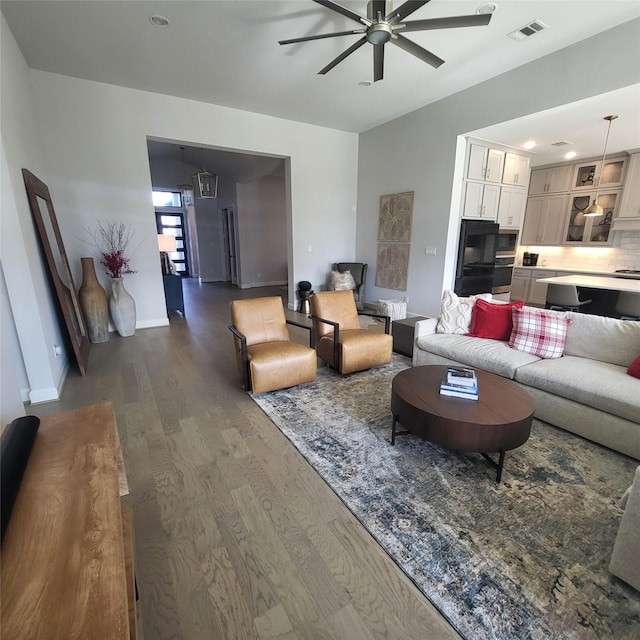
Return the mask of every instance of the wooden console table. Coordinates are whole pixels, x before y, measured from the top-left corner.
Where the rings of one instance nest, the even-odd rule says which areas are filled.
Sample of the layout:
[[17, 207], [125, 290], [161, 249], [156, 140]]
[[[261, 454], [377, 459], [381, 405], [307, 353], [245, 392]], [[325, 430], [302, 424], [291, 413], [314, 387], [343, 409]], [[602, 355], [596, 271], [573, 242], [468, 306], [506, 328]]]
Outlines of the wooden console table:
[[1, 558], [2, 595], [1, 622], [3, 640], [23, 640], [27, 637], [42, 640], [126, 640], [136, 638], [131, 513], [120, 505], [121, 485], [126, 492], [126, 477], [123, 482], [119, 442], [112, 405], [107, 402], [42, 418], [2, 547]]

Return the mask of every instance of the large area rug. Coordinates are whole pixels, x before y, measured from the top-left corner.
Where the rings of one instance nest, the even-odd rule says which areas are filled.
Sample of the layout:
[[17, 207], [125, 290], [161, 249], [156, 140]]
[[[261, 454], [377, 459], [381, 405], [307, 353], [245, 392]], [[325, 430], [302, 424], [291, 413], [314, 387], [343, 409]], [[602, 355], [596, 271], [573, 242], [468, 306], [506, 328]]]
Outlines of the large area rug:
[[326, 368], [319, 369], [317, 382], [295, 388], [253, 396], [255, 400], [389, 554], [465, 639], [637, 639], [640, 626], [640, 594], [609, 574], [607, 568], [621, 515], [617, 502], [632, 480], [638, 462], [536, 420], [527, 444], [507, 454], [502, 484], [495, 483], [495, 472], [479, 454], [459, 454], [410, 436], [398, 437], [395, 447], [390, 444], [390, 390], [393, 377], [409, 365], [409, 360], [395, 354], [391, 364], [378, 369], [343, 377]]

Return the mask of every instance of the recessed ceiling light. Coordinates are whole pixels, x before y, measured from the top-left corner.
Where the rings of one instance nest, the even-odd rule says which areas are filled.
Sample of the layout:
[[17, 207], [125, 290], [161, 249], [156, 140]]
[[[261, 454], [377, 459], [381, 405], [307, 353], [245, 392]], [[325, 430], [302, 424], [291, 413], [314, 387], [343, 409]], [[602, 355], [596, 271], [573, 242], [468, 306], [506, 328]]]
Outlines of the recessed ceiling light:
[[162, 16], [156, 15], [152, 15], [149, 19], [151, 23], [155, 26], [160, 27], [165, 27], [169, 26], [169, 20], [166, 18]]
[[494, 3], [488, 3], [481, 6], [476, 9], [476, 14], [480, 15], [485, 14], [493, 14], [498, 6]]
[[563, 156], [567, 159], [572, 159], [577, 156], [577, 152], [573, 151], [569, 151], [571, 152], [568, 152]]
[[528, 150], [532, 149], [536, 146], [536, 142], [532, 140], [529, 140], [522, 145], [524, 149]]
[[360, 87], [367, 87], [371, 86], [372, 83], [369, 81], [360, 81], [356, 84]]

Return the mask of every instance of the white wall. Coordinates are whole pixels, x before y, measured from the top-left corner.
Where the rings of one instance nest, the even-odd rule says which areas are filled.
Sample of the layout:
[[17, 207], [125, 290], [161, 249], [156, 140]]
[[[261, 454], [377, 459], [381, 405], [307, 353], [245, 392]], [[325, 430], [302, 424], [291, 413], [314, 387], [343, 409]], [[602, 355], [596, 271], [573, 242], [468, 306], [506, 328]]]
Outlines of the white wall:
[[[39, 402], [58, 398], [68, 363], [67, 358], [54, 356], [53, 345], [64, 345], [64, 338], [56, 316], [56, 306], [49, 285], [27, 199], [21, 169], [27, 168], [45, 182], [50, 183], [40, 135], [40, 126], [35, 112], [29, 70], [3, 17], [0, 24], [1, 132], [1, 184], [0, 251], [10, 309], [10, 314], [2, 313], [2, 371], [14, 370], [22, 393], [20, 400]], [[21, 360], [13, 357], [16, 335], [20, 344]], [[54, 192], [53, 198], [56, 209], [57, 205]]]
[[[316, 286], [324, 282], [327, 262], [354, 257], [358, 135], [167, 96], [148, 93], [28, 69], [3, 18], [2, 23], [2, 148], [6, 156], [7, 190], [2, 193], [3, 233], [2, 258], [10, 301], [31, 390], [56, 396], [65, 372], [63, 361], [53, 356], [53, 345], [62, 343], [37, 245], [19, 169], [26, 166], [49, 185], [77, 287], [80, 279], [80, 256], [97, 254], [83, 239], [83, 230], [95, 224], [96, 220], [126, 222], [135, 230], [133, 266], [139, 272], [126, 278], [126, 286], [136, 300], [138, 329], [167, 323], [158, 255], [146, 137], [279, 156], [291, 163], [291, 179], [287, 231], [291, 248], [289, 279], [291, 306], [295, 305], [295, 280], [310, 279]], [[314, 253], [302, 252], [297, 237], [313, 238]]]
[[[459, 192], [461, 159], [458, 136], [480, 128], [636, 83], [640, 77], [640, 20], [634, 20], [473, 87], [362, 134], [360, 140], [356, 256], [370, 265], [367, 287], [367, 300], [397, 297], [406, 293], [374, 287], [379, 195], [415, 190], [413, 229], [408, 286], [409, 311], [426, 315], [437, 315], [442, 290], [451, 286], [458, 230]], [[425, 256], [425, 246], [437, 246], [438, 256]], [[585, 60], [589, 70], [585, 74]]]
[[237, 209], [239, 252], [241, 263], [241, 277], [240, 286], [246, 287], [282, 284], [287, 283], [287, 252], [285, 184], [282, 178], [276, 176], [237, 185]]

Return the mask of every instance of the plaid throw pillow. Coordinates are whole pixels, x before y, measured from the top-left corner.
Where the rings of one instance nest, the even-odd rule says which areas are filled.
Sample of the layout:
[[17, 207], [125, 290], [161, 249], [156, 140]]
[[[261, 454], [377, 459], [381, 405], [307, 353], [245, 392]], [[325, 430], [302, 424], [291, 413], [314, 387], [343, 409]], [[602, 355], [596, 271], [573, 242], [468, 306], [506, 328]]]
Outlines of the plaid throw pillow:
[[567, 326], [571, 321], [563, 315], [557, 313], [551, 314], [544, 311], [528, 308], [520, 308], [512, 307], [513, 329], [509, 341], [509, 346], [517, 350], [535, 355], [545, 359], [560, 358], [563, 354], [566, 340]]

